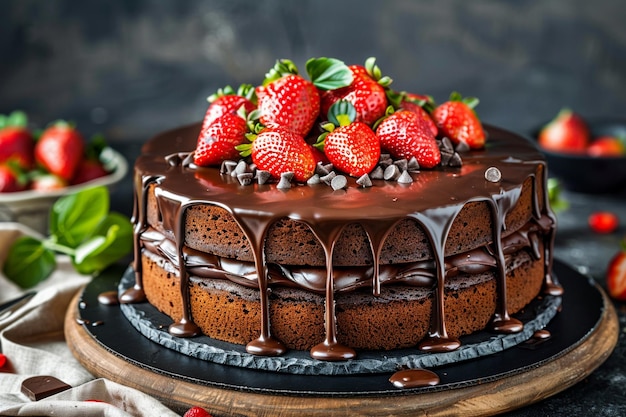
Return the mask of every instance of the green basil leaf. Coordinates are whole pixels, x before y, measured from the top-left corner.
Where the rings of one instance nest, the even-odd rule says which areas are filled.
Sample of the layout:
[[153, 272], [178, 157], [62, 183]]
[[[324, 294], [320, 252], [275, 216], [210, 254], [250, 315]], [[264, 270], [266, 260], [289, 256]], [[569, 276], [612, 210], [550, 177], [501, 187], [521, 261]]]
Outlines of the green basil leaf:
[[9, 250], [3, 269], [4, 274], [12, 281], [22, 288], [29, 288], [34, 286], [48, 277], [56, 267], [56, 261], [54, 252], [46, 248], [40, 240], [30, 237], [19, 237], [12, 245]]
[[93, 236], [77, 248], [73, 261], [74, 266], [77, 271], [84, 274], [91, 274], [99, 272], [131, 252], [133, 247], [133, 230], [130, 221], [124, 216], [118, 213], [110, 213], [98, 226]]
[[351, 84], [353, 80], [352, 73], [348, 66], [338, 59], [321, 57], [323, 58], [311, 58], [306, 63], [306, 69], [313, 84], [320, 89], [325, 90], [331, 90], [347, 86]]
[[95, 187], [83, 190], [77, 193], [65, 196], [56, 201], [52, 209], [50, 219], [50, 232], [56, 243], [74, 248], [78, 247], [81, 243], [91, 236], [98, 225], [107, 214], [109, 209], [109, 195], [106, 187]]

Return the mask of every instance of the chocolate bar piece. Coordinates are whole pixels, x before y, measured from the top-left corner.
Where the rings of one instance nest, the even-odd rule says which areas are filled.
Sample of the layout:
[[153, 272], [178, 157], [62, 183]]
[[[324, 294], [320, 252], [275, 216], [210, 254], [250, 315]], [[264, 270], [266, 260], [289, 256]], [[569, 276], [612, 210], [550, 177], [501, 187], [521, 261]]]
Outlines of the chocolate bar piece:
[[71, 388], [71, 386], [52, 376], [36, 376], [27, 379], [22, 382], [21, 388], [21, 392], [27, 396], [30, 400], [36, 401], [66, 390]]

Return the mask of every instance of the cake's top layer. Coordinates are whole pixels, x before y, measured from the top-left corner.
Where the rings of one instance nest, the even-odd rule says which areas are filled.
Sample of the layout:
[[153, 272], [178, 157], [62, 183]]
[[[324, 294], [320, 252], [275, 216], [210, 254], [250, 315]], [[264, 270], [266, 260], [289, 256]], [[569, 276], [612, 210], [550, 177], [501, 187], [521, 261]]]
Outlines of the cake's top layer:
[[[221, 174], [218, 168], [189, 167], [169, 157], [187, 151], [194, 151], [200, 128], [199, 124], [169, 131], [159, 135], [145, 144], [135, 166], [140, 179], [150, 177], [156, 180], [162, 192], [171, 192], [184, 204], [203, 202], [220, 206], [232, 212], [238, 220], [247, 219], [261, 222], [265, 219], [286, 217], [312, 224], [343, 222], [387, 223], [397, 221], [411, 215], [445, 209], [457, 211], [468, 201], [491, 200], [519, 188], [528, 177], [541, 176], [545, 159], [536, 148], [526, 139], [501, 129], [487, 126], [489, 140], [484, 150], [472, 151], [462, 154], [463, 166], [459, 168], [439, 168], [412, 174], [414, 182], [407, 184], [373, 179], [374, 187], [363, 188], [357, 185], [354, 178], [348, 178], [348, 186], [344, 189], [336, 191], [324, 184], [311, 185], [299, 184], [287, 190], [277, 188], [277, 183], [243, 186], [236, 178]], [[491, 167], [497, 168], [501, 174], [501, 180], [496, 182], [487, 181], [484, 173]], [[437, 222], [437, 216], [428, 215], [431, 221]], [[455, 216], [445, 215], [440, 220], [447, 220]], [[538, 201], [542, 207], [545, 201]]]

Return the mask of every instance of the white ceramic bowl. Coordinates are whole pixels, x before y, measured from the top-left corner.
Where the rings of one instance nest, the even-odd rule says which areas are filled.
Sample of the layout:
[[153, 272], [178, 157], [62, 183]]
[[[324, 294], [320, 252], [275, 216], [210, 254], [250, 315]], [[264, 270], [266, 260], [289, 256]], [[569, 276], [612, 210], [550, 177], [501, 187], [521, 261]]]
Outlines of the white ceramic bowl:
[[106, 148], [102, 156], [106, 166], [111, 172], [110, 174], [84, 183], [70, 186], [57, 190], [45, 192], [32, 190], [10, 193], [0, 193], [0, 221], [18, 222], [25, 225], [42, 234], [47, 236], [48, 228], [48, 222], [50, 210], [55, 201], [62, 196], [90, 187], [99, 186], [106, 186], [110, 188], [124, 177], [128, 170], [128, 163], [122, 155], [111, 148]]

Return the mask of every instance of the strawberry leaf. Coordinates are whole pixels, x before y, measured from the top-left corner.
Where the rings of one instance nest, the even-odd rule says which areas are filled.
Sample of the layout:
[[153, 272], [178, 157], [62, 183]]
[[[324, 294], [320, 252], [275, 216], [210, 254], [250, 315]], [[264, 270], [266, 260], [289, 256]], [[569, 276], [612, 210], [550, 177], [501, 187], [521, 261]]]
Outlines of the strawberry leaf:
[[311, 80], [316, 87], [322, 90], [332, 90], [350, 85], [353, 79], [352, 73], [348, 67], [348, 66], [338, 59], [321, 57], [322, 58], [311, 58], [306, 63], [306, 70]]
[[297, 66], [290, 60], [286, 59], [277, 60], [275, 66], [266, 73], [265, 78], [262, 85], [265, 86], [272, 82], [277, 80], [287, 75], [298, 75], [299, 73]]
[[356, 120], [357, 114], [356, 110], [352, 103], [346, 100], [339, 100], [330, 107], [327, 115], [329, 122], [336, 126], [345, 126]]
[[56, 266], [56, 261], [54, 252], [44, 246], [43, 242], [33, 237], [19, 237], [13, 244], [9, 250], [3, 269], [4, 274], [12, 281], [22, 288], [31, 288], [48, 277], [52, 272]]

